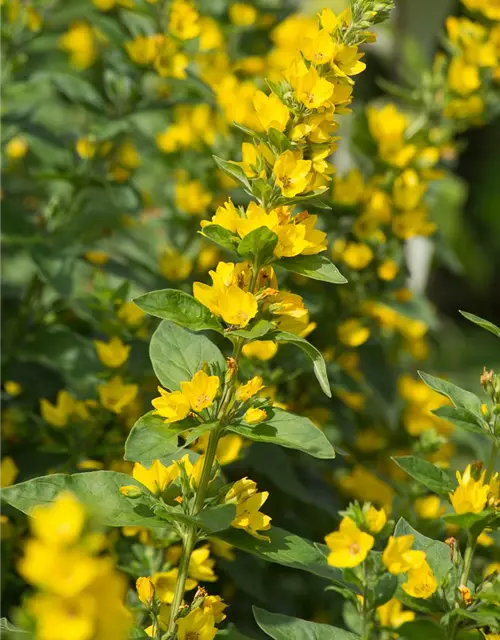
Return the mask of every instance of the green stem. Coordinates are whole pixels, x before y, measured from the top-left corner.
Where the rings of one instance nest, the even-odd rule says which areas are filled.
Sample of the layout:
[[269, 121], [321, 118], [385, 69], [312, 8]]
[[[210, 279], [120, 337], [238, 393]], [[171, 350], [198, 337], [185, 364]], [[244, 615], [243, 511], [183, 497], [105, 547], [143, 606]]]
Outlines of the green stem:
[[495, 469], [497, 457], [500, 449], [500, 444], [495, 441], [493, 444], [489, 460], [487, 465], [484, 484], [488, 484], [492, 476]]
[[[175, 628], [175, 619], [182, 602], [189, 571], [189, 565], [194, 546], [197, 540], [197, 527], [193, 524], [186, 525], [185, 535], [183, 539], [183, 552], [181, 557], [171, 610], [169, 624], [167, 631], [166, 637], [170, 637]], [[216, 454], [217, 446], [222, 430], [220, 425], [211, 431], [202, 471], [201, 477], [191, 515], [196, 515], [202, 510], [208, 487]]]
[[366, 562], [363, 562], [363, 595], [362, 618], [362, 640], [370, 640], [370, 624], [368, 612], [368, 586], [367, 571]]

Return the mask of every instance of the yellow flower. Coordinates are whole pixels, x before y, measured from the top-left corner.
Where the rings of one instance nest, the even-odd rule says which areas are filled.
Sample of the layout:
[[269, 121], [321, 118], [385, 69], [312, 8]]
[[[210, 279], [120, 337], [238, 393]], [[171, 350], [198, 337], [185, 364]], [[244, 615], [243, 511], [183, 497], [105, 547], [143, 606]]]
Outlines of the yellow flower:
[[373, 473], [369, 471], [360, 465], [356, 465], [350, 474], [342, 476], [339, 483], [342, 489], [358, 500], [369, 501], [375, 504], [383, 506], [386, 512], [390, 514], [392, 502], [394, 497], [394, 491], [388, 484], [381, 480]]
[[335, 46], [330, 33], [325, 29], [318, 29], [315, 33], [310, 35], [310, 37], [305, 38], [304, 43], [301, 48], [302, 53], [305, 59], [310, 61], [315, 65], [319, 65], [324, 64], [330, 61], [333, 55]]
[[370, 336], [370, 329], [363, 325], [362, 320], [355, 318], [351, 318], [341, 323], [337, 328], [337, 334], [340, 341], [347, 346], [352, 347], [357, 347], [365, 343]]
[[227, 616], [223, 613], [227, 606], [223, 601], [220, 596], [215, 596], [211, 595], [204, 598], [202, 606], [202, 610], [206, 613], [211, 613], [214, 617], [216, 623], [222, 622]]
[[241, 402], [245, 402], [249, 399], [257, 394], [263, 387], [263, 380], [261, 376], [255, 376], [245, 384], [241, 385], [238, 389], [236, 393], [236, 398]]
[[28, 145], [24, 137], [20, 136], [15, 136], [8, 141], [5, 148], [5, 152], [8, 158], [12, 160], [19, 160], [23, 158], [26, 154], [28, 150]]
[[175, 249], [167, 249], [161, 256], [159, 265], [161, 274], [170, 281], [181, 281], [188, 278], [193, 268], [192, 260], [188, 258]]
[[395, 278], [398, 273], [399, 269], [399, 265], [395, 261], [391, 259], [385, 259], [377, 268], [377, 274], [380, 279], [386, 281], [391, 281]]
[[195, 374], [190, 382], [181, 382], [182, 393], [189, 403], [193, 411], [199, 412], [212, 405], [219, 388], [220, 381], [218, 376], [208, 376], [202, 369]]
[[366, 514], [366, 518], [367, 526], [370, 531], [375, 534], [379, 533], [384, 527], [387, 521], [387, 517], [386, 513], [384, 509], [378, 510], [371, 504]]
[[204, 455], [200, 456], [199, 457], [194, 465], [191, 462], [187, 453], [179, 460], [174, 461], [174, 464], [179, 468], [183, 467], [187, 475], [190, 480], [190, 483], [193, 488], [196, 488], [199, 484], [203, 468], [205, 457]]
[[156, 408], [156, 413], [162, 417], [166, 418], [165, 423], [174, 423], [184, 419], [190, 413], [190, 405], [189, 401], [183, 393], [179, 391], [169, 392], [158, 386], [160, 397], [153, 399], [151, 404]]
[[245, 344], [242, 349], [242, 353], [248, 358], [254, 358], [263, 361], [269, 360], [275, 356], [279, 347], [275, 342], [268, 340], [257, 340], [250, 343]]
[[242, 264], [236, 266], [232, 263], [226, 263], [220, 262], [217, 267], [216, 271], [209, 272], [214, 283], [212, 287], [196, 281], [193, 285], [193, 294], [203, 305], [207, 306], [214, 315], [222, 317], [227, 324], [245, 327], [257, 313], [258, 309], [257, 301], [253, 293], [245, 291], [236, 284], [240, 284], [245, 268]]
[[127, 325], [132, 326], [136, 326], [141, 323], [146, 313], [140, 309], [134, 302], [128, 301], [123, 304], [118, 311], [117, 316], [119, 319], [124, 321]]
[[269, 537], [259, 533], [259, 531], [268, 531], [271, 527], [270, 523], [271, 518], [259, 511], [268, 498], [268, 492], [257, 492], [257, 488], [256, 483], [247, 478], [243, 478], [235, 483], [225, 496], [225, 503], [236, 503], [236, 517], [231, 523], [233, 527], [244, 529], [253, 536], [262, 540], [269, 540]]
[[143, 604], [149, 607], [153, 601], [155, 591], [154, 586], [150, 577], [139, 577], [136, 581], [136, 587], [138, 598]]
[[175, 201], [178, 208], [191, 215], [203, 215], [210, 204], [212, 200], [212, 194], [204, 189], [203, 185], [197, 180], [177, 183], [175, 187]]
[[82, 70], [91, 66], [97, 58], [97, 50], [95, 42], [94, 33], [92, 28], [86, 21], [77, 21], [70, 26], [69, 30], [62, 35], [59, 39], [59, 46], [64, 50], [70, 54], [70, 62], [76, 68]]
[[393, 598], [383, 605], [377, 608], [377, 616], [382, 626], [386, 627], [397, 628], [406, 622], [414, 621], [416, 615], [413, 611], [403, 610], [401, 602], [395, 598]]
[[453, 493], [450, 493], [450, 500], [454, 509], [457, 514], [474, 513], [480, 513], [486, 506], [488, 495], [490, 489], [489, 485], [484, 484], [485, 472], [480, 475], [479, 479], [475, 480], [472, 476], [471, 471], [471, 465], [468, 465], [462, 476], [458, 470], [456, 474], [458, 486]]
[[273, 168], [276, 183], [280, 188], [283, 195], [288, 198], [291, 198], [307, 189], [309, 182], [309, 174], [312, 164], [310, 160], [303, 160], [301, 152], [295, 151], [287, 150], [277, 158]]
[[394, 181], [393, 192], [393, 198], [395, 206], [401, 209], [408, 210], [412, 210], [417, 207], [426, 191], [427, 185], [421, 181], [416, 171], [412, 169], [407, 169]]
[[210, 558], [210, 549], [208, 545], [204, 545], [196, 549], [192, 552], [189, 564], [189, 576], [195, 580], [200, 581], [207, 581], [212, 582], [217, 580], [217, 577], [214, 572], [215, 560]]
[[83, 138], [79, 138], [76, 144], [76, 150], [79, 156], [83, 159], [89, 159], [93, 158], [96, 152], [97, 148], [96, 142], [87, 137]]
[[211, 224], [215, 224], [223, 227], [235, 234], [240, 220], [240, 216], [230, 198], [224, 205], [217, 208], [214, 216], [212, 217], [211, 222], [205, 220], [200, 223], [202, 229]]
[[261, 91], [257, 91], [253, 99], [253, 104], [260, 123], [267, 132], [271, 127], [281, 132], [285, 130], [290, 115], [288, 109], [273, 92], [268, 97]]
[[131, 347], [124, 344], [119, 337], [113, 336], [108, 343], [96, 340], [94, 342], [99, 360], [106, 366], [110, 368], [117, 368], [123, 365], [127, 361]]
[[325, 537], [325, 541], [330, 550], [327, 561], [329, 565], [340, 568], [350, 568], [355, 567], [364, 561], [374, 544], [374, 537], [360, 530], [352, 519], [348, 517], [344, 517], [341, 522], [338, 531], [331, 533]]
[[368, 245], [361, 243], [349, 242], [344, 250], [342, 257], [343, 260], [351, 269], [358, 270], [364, 269], [372, 260], [374, 256], [373, 252]]
[[138, 393], [138, 385], [134, 384], [125, 384], [122, 380], [120, 376], [115, 376], [109, 381], [97, 386], [100, 403], [107, 409], [115, 413], [120, 414], [125, 407], [134, 401]]
[[364, 183], [362, 175], [358, 169], [352, 169], [342, 178], [336, 176], [334, 179], [334, 200], [340, 204], [348, 206], [353, 206], [357, 204], [361, 201], [364, 191]]
[[18, 396], [23, 390], [21, 385], [14, 381], [8, 380], [4, 382], [4, 386], [5, 392], [9, 395], [13, 397]]
[[462, 96], [466, 96], [478, 90], [481, 85], [481, 81], [478, 66], [468, 63], [463, 56], [452, 57], [448, 70], [448, 82], [451, 89]]
[[315, 67], [311, 66], [308, 71], [303, 61], [292, 65], [287, 74], [289, 81], [293, 88], [298, 100], [309, 109], [318, 109], [326, 104], [332, 96], [334, 91], [334, 85], [327, 80], [321, 77]]
[[286, 291], [281, 291], [267, 299], [266, 303], [270, 312], [273, 314], [276, 325], [283, 331], [292, 333], [296, 335], [304, 335], [307, 331], [310, 324], [309, 319], [309, 313], [305, 307], [301, 297]]
[[[167, 572], [159, 572], [155, 573], [151, 576], [151, 580], [154, 586], [156, 596], [157, 596], [161, 603], [172, 604], [174, 592], [178, 576], [178, 568], [174, 568]], [[197, 584], [196, 580], [188, 577], [185, 586], [185, 592], [195, 588]]]
[[413, 568], [408, 571], [407, 581], [402, 584], [402, 589], [409, 595], [416, 598], [421, 598], [425, 599], [430, 597], [438, 588], [438, 584], [432, 570], [426, 561]]
[[148, 468], [139, 463], [135, 463], [132, 474], [133, 478], [149, 489], [152, 493], [156, 495], [160, 494], [176, 480], [179, 472], [176, 463], [166, 467], [158, 460], [155, 460]]
[[332, 54], [331, 66], [336, 76], [343, 77], [347, 77], [358, 74], [365, 70], [366, 64], [360, 61], [364, 54], [358, 52], [358, 46], [347, 46], [342, 43], [335, 43], [334, 50]]
[[486, 577], [495, 573], [499, 573], [500, 575], [500, 562], [491, 562], [485, 567], [483, 572], [483, 576]]
[[138, 36], [134, 39], [125, 43], [125, 48], [131, 60], [137, 64], [144, 65], [153, 63], [159, 49], [160, 39], [156, 36]]
[[19, 470], [14, 460], [10, 456], [6, 456], [1, 460], [0, 471], [0, 485], [2, 488], [10, 486], [14, 483], [17, 476], [19, 472]]
[[257, 18], [257, 11], [255, 7], [246, 3], [234, 3], [229, 8], [229, 17], [232, 23], [238, 26], [242, 26], [246, 27], [254, 24]]
[[49, 545], [59, 547], [69, 546], [75, 544], [80, 537], [82, 533], [85, 522], [85, 510], [81, 504], [71, 492], [61, 492], [53, 503], [46, 506], [36, 506], [32, 513], [31, 528], [34, 535], [41, 541]]
[[495, 541], [493, 537], [485, 530], [478, 536], [477, 540], [477, 544], [484, 547], [490, 547], [494, 545]]
[[397, 575], [404, 573], [415, 567], [420, 566], [425, 560], [426, 555], [424, 551], [415, 550], [411, 550], [414, 540], [414, 535], [406, 535], [397, 537], [390, 536], [386, 547], [383, 553], [382, 558], [384, 564], [390, 573]]
[[418, 516], [423, 519], [431, 519], [433, 520], [439, 518], [445, 511], [445, 507], [441, 505], [439, 497], [435, 495], [431, 495], [415, 499], [414, 506], [415, 510]]
[[267, 418], [267, 414], [265, 410], [258, 408], [250, 408], [244, 413], [243, 420], [248, 424], [256, 424], [261, 422]]
[[213, 640], [217, 632], [213, 615], [209, 610], [205, 611], [201, 608], [195, 608], [186, 616], [177, 619], [177, 636], [178, 640]]
[[85, 251], [84, 256], [88, 261], [97, 266], [101, 266], [105, 264], [109, 261], [109, 255], [105, 251], [95, 250]]
[[75, 404], [73, 397], [65, 390], [59, 390], [57, 397], [56, 404], [54, 405], [45, 399], [40, 399], [40, 408], [41, 414], [44, 420], [53, 426], [58, 427], [65, 427], [67, 424], [70, 416], [73, 412]]
[[199, 15], [192, 3], [185, 0], [174, 0], [171, 6], [169, 21], [169, 31], [175, 36], [183, 40], [196, 38], [200, 33], [200, 28]]

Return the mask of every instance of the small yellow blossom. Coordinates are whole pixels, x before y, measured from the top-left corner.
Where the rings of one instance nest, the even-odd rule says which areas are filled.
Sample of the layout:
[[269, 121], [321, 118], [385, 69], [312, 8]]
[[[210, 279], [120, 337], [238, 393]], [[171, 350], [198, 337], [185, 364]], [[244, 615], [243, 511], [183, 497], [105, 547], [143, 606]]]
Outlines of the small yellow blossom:
[[387, 517], [386, 513], [384, 509], [378, 510], [371, 504], [366, 514], [366, 520], [368, 529], [371, 533], [376, 534], [380, 532], [384, 527], [387, 521]]
[[352, 269], [357, 270], [361, 270], [368, 266], [372, 260], [374, 256], [372, 249], [368, 245], [361, 243], [349, 242], [345, 248], [342, 257], [343, 261]]
[[253, 25], [257, 18], [257, 11], [255, 7], [247, 3], [235, 3], [230, 5], [229, 10], [229, 17], [232, 23], [238, 26], [247, 27]]
[[283, 195], [288, 198], [291, 198], [307, 189], [309, 182], [309, 175], [311, 168], [311, 161], [302, 159], [302, 154], [297, 151], [287, 150], [277, 158], [273, 168], [276, 183], [280, 188]]
[[17, 382], [10, 380], [8, 380], [4, 382], [4, 386], [5, 392], [9, 395], [13, 397], [15, 397], [21, 394], [23, 389], [21, 385]]
[[154, 596], [154, 586], [150, 577], [139, 577], [136, 581], [136, 587], [138, 598], [143, 604], [149, 607], [152, 604]]
[[222, 622], [227, 616], [223, 613], [227, 606], [223, 601], [220, 596], [215, 595], [211, 595], [204, 598], [202, 606], [202, 610], [206, 613], [211, 613], [214, 617], [216, 623]]
[[89, 159], [93, 158], [97, 150], [97, 146], [95, 142], [90, 138], [87, 137], [83, 138], [79, 138], [76, 144], [76, 150], [79, 156], [83, 159]]
[[377, 608], [377, 616], [382, 626], [392, 628], [397, 628], [406, 622], [414, 621], [416, 615], [413, 611], [403, 610], [401, 602], [395, 598], [393, 598], [383, 605]]
[[193, 268], [193, 263], [191, 259], [173, 248], [168, 250], [164, 251], [160, 258], [159, 267], [162, 275], [169, 280], [174, 281], [182, 281], [188, 278]]
[[394, 260], [390, 259], [385, 259], [377, 268], [377, 274], [380, 279], [386, 281], [392, 281], [397, 275], [399, 271], [399, 266]]
[[69, 30], [62, 35], [59, 39], [59, 46], [64, 50], [70, 54], [70, 62], [76, 68], [82, 70], [91, 66], [97, 58], [97, 48], [94, 33], [92, 27], [86, 22], [82, 20], [74, 23], [70, 26]]
[[468, 465], [462, 475], [458, 470], [456, 474], [458, 485], [454, 492], [450, 493], [450, 500], [454, 509], [457, 514], [474, 513], [480, 513], [486, 506], [488, 495], [490, 489], [489, 485], [484, 484], [485, 473], [484, 470], [476, 481], [472, 476], [472, 472], [471, 465]]
[[425, 561], [417, 566], [409, 569], [406, 582], [402, 584], [402, 589], [409, 595], [413, 597], [427, 599], [437, 590], [438, 584], [432, 570], [426, 561]]
[[127, 361], [131, 347], [124, 344], [119, 337], [113, 336], [108, 343], [96, 340], [94, 342], [99, 360], [106, 366], [110, 368], [117, 368], [122, 366]]
[[138, 385], [134, 384], [127, 384], [123, 382], [120, 376], [116, 376], [107, 382], [97, 386], [100, 403], [107, 409], [115, 413], [120, 414], [124, 408], [135, 400], [139, 390]]
[[182, 40], [192, 39], [197, 37], [200, 33], [200, 17], [198, 11], [195, 9], [194, 4], [186, 0], [174, 0], [171, 5], [169, 20], [169, 30], [173, 35]]
[[417, 498], [414, 503], [415, 510], [418, 516], [423, 519], [431, 519], [433, 520], [439, 518], [445, 511], [445, 507], [441, 505], [439, 497], [435, 495], [429, 495], [421, 498]]
[[267, 418], [267, 414], [265, 410], [258, 408], [250, 408], [244, 413], [243, 420], [248, 424], [256, 424], [261, 422]]
[[181, 382], [182, 393], [189, 403], [193, 411], [198, 412], [211, 406], [218, 392], [220, 381], [218, 376], [208, 376], [202, 369], [195, 374], [190, 382]]
[[267, 132], [271, 127], [281, 132], [285, 129], [290, 116], [288, 109], [273, 92], [268, 97], [261, 91], [257, 91], [254, 97], [253, 102], [258, 118], [262, 126]]
[[236, 398], [241, 402], [245, 402], [249, 399], [257, 394], [263, 387], [263, 380], [261, 376], [255, 376], [245, 384], [241, 385], [238, 389], [236, 393]]
[[11, 486], [15, 481], [19, 472], [19, 470], [14, 460], [10, 456], [6, 456], [1, 460], [0, 471], [0, 485], [2, 488]]
[[213, 582], [217, 580], [217, 577], [214, 572], [215, 561], [210, 556], [210, 549], [208, 545], [204, 545], [199, 547], [192, 552], [189, 565], [189, 576], [195, 580]]
[[155, 408], [157, 414], [164, 418], [166, 423], [173, 423], [184, 419], [190, 413], [190, 405], [189, 401], [182, 392], [179, 391], [169, 392], [158, 386], [160, 397], [153, 399], [152, 404]]
[[425, 560], [425, 551], [411, 550], [414, 540], [414, 535], [405, 535], [397, 537], [390, 536], [387, 544], [382, 556], [382, 560], [388, 571], [394, 575], [398, 575], [406, 572], [413, 568], [421, 565]]
[[132, 474], [133, 478], [150, 490], [154, 494], [160, 494], [174, 482], [178, 476], [178, 466], [175, 464], [165, 467], [159, 460], [155, 460], [148, 468], [139, 463], [135, 463]]
[[175, 187], [175, 201], [179, 209], [191, 215], [204, 215], [212, 200], [212, 194], [206, 190], [200, 182], [196, 180], [177, 183]]
[[69, 417], [73, 412], [75, 404], [71, 395], [65, 390], [59, 390], [57, 397], [56, 404], [54, 405], [45, 399], [40, 399], [40, 408], [41, 414], [44, 420], [53, 426], [58, 427], [65, 427], [68, 423]]
[[[155, 573], [150, 577], [153, 584], [156, 596], [157, 596], [161, 603], [172, 604], [176, 584], [178, 577], [179, 568], [174, 568], [166, 572], [159, 572]], [[195, 588], [197, 584], [196, 580], [188, 577], [185, 586], [185, 591], [189, 591]]]
[[364, 325], [360, 319], [352, 318], [341, 323], [337, 328], [337, 334], [340, 341], [345, 345], [351, 347], [357, 347], [365, 343], [370, 336], [370, 329]]
[[58, 546], [64, 546], [74, 544], [79, 538], [82, 532], [85, 521], [85, 510], [79, 501], [69, 492], [62, 492], [58, 497], [55, 502], [46, 506], [37, 506], [32, 513], [33, 519], [31, 523], [32, 530], [38, 539], [48, 544]]
[[5, 148], [5, 152], [8, 158], [12, 160], [20, 160], [27, 154], [28, 150], [28, 144], [23, 136], [15, 136], [8, 141]]
[[328, 564], [335, 567], [342, 568], [350, 568], [355, 567], [364, 561], [374, 544], [374, 537], [367, 533], [361, 531], [350, 517], [344, 517], [341, 522], [338, 531], [331, 533], [325, 537], [325, 541], [330, 550], [328, 557]]
[[274, 342], [270, 340], [258, 340], [248, 343], [243, 346], [242, 353], [248, 358], [252, 358], [264, 361], [270, 360], [272, 358], [276, 355], [278, 349], [278, 345]]
[[177, 636], [178, 640], [213, 640], [217, 632], [214, 617], [208, 608], [205, 612], [202, 608], [195, 608], [186, 616], [177, 619]]
[[225, 496], [225, 503], [236, 503], [236, 514], [235, 519], [231, 523], [233, 527], [244, 529], [253, 536], [262, 540], [269, 540], [268, 536], [260, 534], [259, 531], [268, 531], [271, 527], [270, 523], [271, 517], [261, 513], [260, 509], [266, 501], [268, 497], [268, 492], [257, 492], [257, 484], [247, 478], [243, 478], [235, 483]]

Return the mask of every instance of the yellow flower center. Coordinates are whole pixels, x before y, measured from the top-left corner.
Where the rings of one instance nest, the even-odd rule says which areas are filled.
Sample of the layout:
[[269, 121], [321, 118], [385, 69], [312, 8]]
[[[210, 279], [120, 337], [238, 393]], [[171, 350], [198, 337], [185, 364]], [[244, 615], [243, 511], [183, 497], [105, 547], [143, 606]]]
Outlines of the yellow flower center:
[[354, 542], [349, 546], [349, 553], [354, 556], [358, 554], [360, 551], [360, 546], [358, 543]]

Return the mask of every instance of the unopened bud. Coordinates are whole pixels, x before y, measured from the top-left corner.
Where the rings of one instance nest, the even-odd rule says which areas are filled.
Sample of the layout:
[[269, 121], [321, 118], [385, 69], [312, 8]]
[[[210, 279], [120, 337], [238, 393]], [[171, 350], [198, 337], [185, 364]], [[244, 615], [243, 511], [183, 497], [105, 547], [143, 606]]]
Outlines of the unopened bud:
[[462, 596], [464, 604], [468, 606], [472, 603], [473, 599], [469, 588], [463, 585], [460, 585], [458, 589]]
[[145, 605], [150, 607], [153, 601], [155, 590], [153, 583], [149, 577], [139, 577], [136, 582], [136, 588], [139, 600]]
[[450, 559], [453, 564], [456, 565], [459, 563], [460, 558], [458, 540], [454, 537], [448, 537], [445, 541], [449, 548], [450, 554]]
[[128, 486], [123, 486], [119, 488], [120, 493], [126, 497], [134, 499], [140, 497], [143, 493], [141, 488], [135, 485], [126, 485]]
[[481, 414], [482, 414], [484, 418], [489, 419], [490, 415], [490, 413], [489, 409], [487, 405], [483, 403], [480, 408]]

